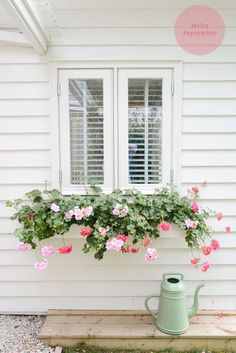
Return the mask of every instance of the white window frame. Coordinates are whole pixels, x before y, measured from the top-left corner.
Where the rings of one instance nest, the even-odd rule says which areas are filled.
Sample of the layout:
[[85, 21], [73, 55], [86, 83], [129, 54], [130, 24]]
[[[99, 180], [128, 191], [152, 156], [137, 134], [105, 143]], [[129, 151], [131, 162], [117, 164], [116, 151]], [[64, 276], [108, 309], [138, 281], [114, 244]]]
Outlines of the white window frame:
[[148, 194], [152, 193], [156, 184], [131, 184], [128, 182], [129, 178], [128, 141], [128, 79], [158, 79], [162, 80], [162, 119], [161, 123], [162, 125], [161, 129], [162, 133], [162, 156], [161, 160], [162, 180], [161, 184], [165, 185], [165, 184], [170, 182], [170, 176], [172, 153], [172, 96], [171, 92], [172, 72], [170, 69], [118, 69], [118, 93], [119, 109], [118, 120], [119, 142], [119, 188], [126, 188], [133, 187], [143, 192]]
[[113, 85], [112, 81], [113, 73], [110, 69], [76, 69], [72, 70], [61, 70], [59, 76], [61, 84], [60, 107], [60, 161], [62, 173], [61, 188], [64, 195], [75, 193], [82, 194], [86, 192], [84, 185], [77, 185], [71, 184], [70, 147], [70, 114], [69, 110], [70, 106], [69, 99], [69, 79], [103, 79], [103, 135], [104, 139], [103, 143], [104, 161], [104, 184], [100, 185], [105, 192], [110, 192], [114, 187], [114, 178], [113, 173], [114, 169], [113, 164], [113, 134], [111, 133], [113, 130], [113, 103], [112, 105], [113, 97], [111, 88]]
[[[63, 62], [56, 59], [51, 59], [50, 66], [51, 98], [51, 158], [52, 162], [51, 169], [51, 186], [60, 190], [65, 195], [62, 185], [63, 176], [61, 168], [60, 157], [59, 119], [60, 114], [59, 101], [62, 92], [61, 85], [59, 78], [59, 74], [61, 70], [82, 69], [109, 69], [114, 70], [114, 86], [113, 99], [114, 105], [113, 109], [114, 121], [114, 133], [113, 138], [114, 146], [116, 146], [118, 142], [117, 127], [118, 123], [117, 108], [117, 99], [118, 93], [116, 89], [117, 78], [119, 69], [172, 69], [172, 75], [171, 89], [172, 93], [172, 113], [171, 164], [171, 168], [169, 171], [169, 180], [174, 183], [177, 187], [181, 187], [181, 158], [182, 136], [182, 59], [170, 60], [148, 60], [142, 61], [133, 59], [128, 61], [124, 60], [119, 62], [111, 60], [99, 60], [101, 61], [91, 60], [81, 61], [63, 59]], [[118, 188], [118, 180], [117, 175], [119, 171], [115, 168], [118, 164], [118, 150], [114, 147], [113, 156], [114, 184], [114, 188]], [[75, 190], [70, 190], [70, 193], [82, 193]]]

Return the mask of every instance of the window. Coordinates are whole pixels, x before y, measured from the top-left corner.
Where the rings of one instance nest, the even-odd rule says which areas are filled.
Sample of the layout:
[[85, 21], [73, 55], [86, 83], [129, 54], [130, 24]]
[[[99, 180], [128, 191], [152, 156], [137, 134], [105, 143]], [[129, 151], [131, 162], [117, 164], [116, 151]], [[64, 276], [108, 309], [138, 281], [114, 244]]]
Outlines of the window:
[[[110, 69], [79, 69], [77, 70], [60, 70], [59, 80], [61, 85], [60, 104], [60, 158], [62, 177], [62, 192], [66, 194], [74, 192], [80, 193], [84, 191], [84, 184], [96, 183], [106, 191], [110, 191], [116, 187], [135, 187], [150, 193], [154, 185], [165, 183], [170, 180], [172, 141], [172, 122], [171, 69], [120, 69], [116, 70]], [[116, 80], [113, 75], [117, 75]]]

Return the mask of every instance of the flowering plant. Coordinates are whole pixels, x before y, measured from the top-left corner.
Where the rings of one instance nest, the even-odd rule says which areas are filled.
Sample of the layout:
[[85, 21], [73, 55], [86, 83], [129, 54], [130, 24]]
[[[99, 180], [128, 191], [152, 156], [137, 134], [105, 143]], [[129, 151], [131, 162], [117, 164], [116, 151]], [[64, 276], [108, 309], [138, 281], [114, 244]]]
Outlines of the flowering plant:
[[[89, 190], [85, 196], [76, 195], [62, 196], [58, 190], [34, 190], [26, 194], [30, 202], [24, 202], [18, 199], [13, 202], [8, 201], [6, 206], [15, 208], [16, 212], [12, 218], [19, 221], [21, 227], [16, 229], [15, 234], [19, 239], [18, 249], [22, 251], [38, 247], [41, 240], [50, 238], [57, 234], [62, 236], [65, 244], [56, 251], [62, 254], [68, 254], [73, 251], [71, 243], [66, 245], [64, 234], [68, 232], [71, 226], [75, 224], [79, 226], [78, 230], [81, 236], [85, 241], [83, 248], [83, 252], [95, 251], [95, 259], [102, 259], [106, 251], [118, 251], [134, 254], [138, 252], [140, 246], [146, 247], [145, 260], [154, 260], [159, 256], [156, 248], [151, 246], [152, 240], [160, 237], [160, 231], [171, 232], [171, 224], [176, 224], [185, 234], [185, 239], [193, 254], [192, 264], [197, 265], [200, 261], [199, 254], [208, 255], [220, 246], [217, 240], [212, 239], [212, 230], [205, 222], [210, 215], [216, 215], [215, 211], [203, 210], [196, 201], [199, 191], [197, 187], [188, 190], [188, 194], [181, 197], [173, 186], [159, 188], [151, 195], [146, 195], [134, 189], [116, 190], [108, 194], [103, 193], [100, 188], [94, 185]], [[42, 259], [34, 265], [41, 270], [48, 267], [47, 257], [54, 255], [53, 245], [48, 244], [41, 249]], [[201, 270], [206, 271], [211, 265], [205, 261]], [[222, 213], [217, 213], [218, 221], [223, 217]]]

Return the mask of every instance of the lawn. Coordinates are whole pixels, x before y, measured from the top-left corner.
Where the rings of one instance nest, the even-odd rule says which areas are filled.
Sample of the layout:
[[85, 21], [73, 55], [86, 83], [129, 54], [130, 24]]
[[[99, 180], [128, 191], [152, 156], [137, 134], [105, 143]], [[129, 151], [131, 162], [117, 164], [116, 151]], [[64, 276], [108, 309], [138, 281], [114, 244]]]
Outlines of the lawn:
[[63, 353], [233, 353], [235, 352], [222, 350], [217, 352], [215, 351], [211, 351], [207, 350], [205, 351], [201, 349], [196, 349], [189, 351], [185, 351], [179, 352], [172, 350], [158, 351], [148, 350], [150, 351], [138, 350], [130, 350], [110, 349], [102, 349], [97, 347], [85, 346], [81, 346], [77, 348], [65, 348], [63, 349]]

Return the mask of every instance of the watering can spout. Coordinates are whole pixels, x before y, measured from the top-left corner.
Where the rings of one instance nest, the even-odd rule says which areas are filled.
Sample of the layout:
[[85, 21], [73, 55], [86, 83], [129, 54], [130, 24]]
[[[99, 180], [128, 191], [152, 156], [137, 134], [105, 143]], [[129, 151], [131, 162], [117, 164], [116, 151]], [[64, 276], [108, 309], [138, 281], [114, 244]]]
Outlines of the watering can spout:
[[204, 286], [206, 285], [202, 283], [200, 284], [196, 287], [196, 288], [194, 296], [194, 302], [191, 308], [188, 309], [188, 317], [192, 317], [193, 316], [197, 313], [198, 309], [198, 300], [199, 290]]

